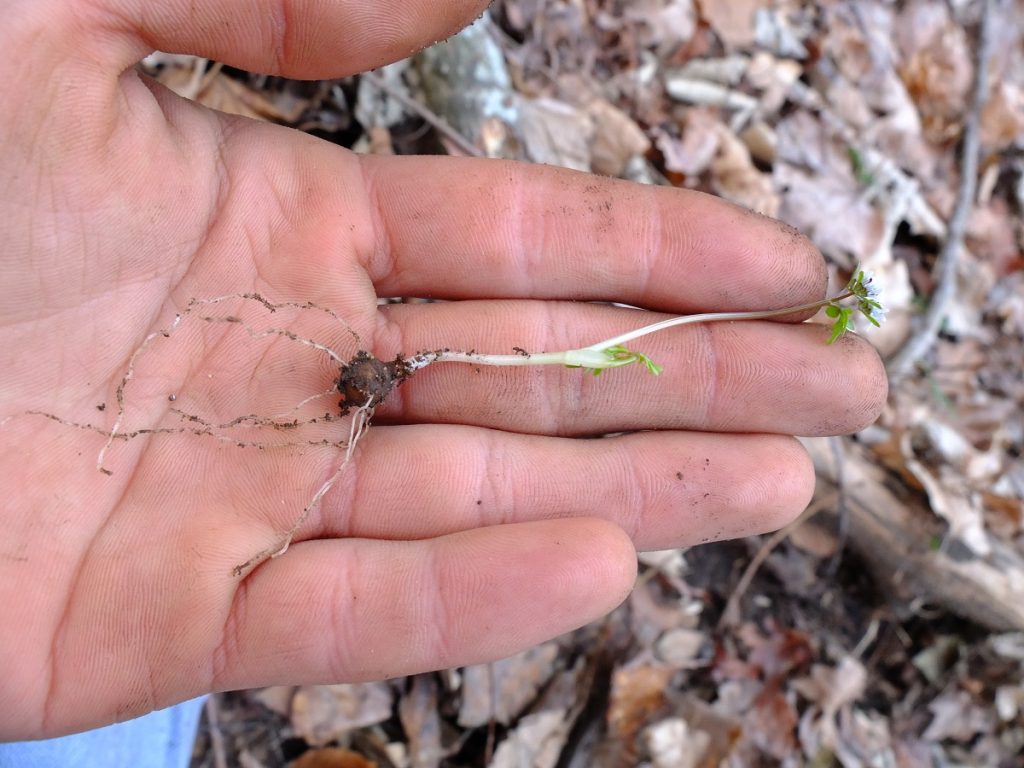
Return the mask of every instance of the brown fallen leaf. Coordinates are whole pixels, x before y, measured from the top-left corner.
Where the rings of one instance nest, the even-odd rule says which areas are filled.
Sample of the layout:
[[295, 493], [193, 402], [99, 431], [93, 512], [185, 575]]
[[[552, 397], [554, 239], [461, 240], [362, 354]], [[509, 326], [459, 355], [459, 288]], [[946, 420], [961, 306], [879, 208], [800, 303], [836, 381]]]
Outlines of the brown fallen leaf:
[[899, 15], [897, 40], [900, 45], [904, 64], [899, 68], [899, 73], [920, 113], [924, 134], [932, 143], [941, 144], [957, 136], [973, 73], [972, 59], [966, 31], [951, 16], [945, 4], [917, 0], [908, 4]]
[[557, 99], [543, 97], [537, 99], [525, 100], [520, 104], [518, 130], [527, 157], [534, 162], [586, 171], [591, 170], [591, 144], [595, 129], [593, 124], [586, 112]]
[[729, 50], [746, 48], [755, 41], [755, 15], [758, 10], [769, 7], [769, 0], [730, 0], [730, 2], [705, 1], [700, 3], [700, 14], [704, 18]]
[[422, 674], [411, 678], [411, 688], [399, 703], [399, 717], [409, 741], [409, 750], [411, 765], [415, 768], [436, 768], [444, 755], [441, 739], [441, 721], [438, 709], [438, 687], [434, 676], [430, 674]]
[[297, 734], [313, 746], [323, 746], [354, 729], [383, 722], [392, 716], [392, 692], [388, 684], [381, 682], [374, 683], [307, 686], [299, 688], [292, 700], [291, 723]]
[[515, 718], [534, 700], [542, 686], [551, 678], [558, 653], [557, 643], [546, 643], [509, 658], [486, 664], [468, 667], [463, 670], [463, 695], [458, 717], [459, 726], [470, 728], [481, 726], [493, 720], [502, 724], [508, 724]]
[[744, 720], [744, 729], [746, 737], [771, 757], [780, 760], [791, 758], [796, 749], [796, 732], [798, 717], [794, 704], [784, 692], [774, 686], [769, 686], [760, 694]]
[[566, 742], [571, 725], [565, 718], [565, 713], [554, 710], [546, 710], [525, 716], [511, 733], [498, 747], [488, 768], [555, 768]]
[[291, 768], [377, 768], [378, 764], [353, 751], [343, 748], [332, 747], [307, 751], [291, 764]]
[[625, 113], [601, 97], [588, 102], [584, 107], [595, 128], [591, 142], [591, 165], [594, 172], [601, 174], [619, 177], [623, 174], [629, 161], [637, 155], [644, 155], [650, 147], [650, 141], [637, 123]]
[[625, 745], [632, 745], [644, 727], [658, 717], [666, 705], [666, 687], [676, 671], [670, 667], [658, 664], [641, 663], [618, 668], [612, 676], [612, 686], [607, 718], [610, 735]]
[[688, 177], [696, 177], [705, 172], [711, 164], [719, 147], [721, 123], [711, 108], [695, 107], [687, 110], [681, 126], [682, 134], [679, 139], [663, 131], [657, 133], [656, 144], [664, 158], [665, 168], [669, 171], [682, 174]]
[[284, 113], [273, 103], [261, 94], [242, 83], [222, 73], [218, 73], [206, 87], [198, 94], [197, 101], [203, 105], [222, 112], [268, 121], [287, 121], [289, 116]]
[[775, 190], [770, 176], [761, 172], [755, 167], [748, 149], [734, 134], [723, 127], [720, 132], [717, 154], [711, 164], [712, 185], [715, 192], [726, 199], [769, 217], [777, 217], [780, 205], [780, 198]]
[[775, 187], [783, 191], [780, 217], [812, 238], [821, 250], [843, 264], [853, 265], [864, 261], [877, 251], [885, 229], [884, 214], [873, 204], [854, 172], [854, 165], [849, 148], [827, 134], [820, 122], [807, 112], [800, 111], [786, 118], [778, 126], [778, 157], [773, 170]]

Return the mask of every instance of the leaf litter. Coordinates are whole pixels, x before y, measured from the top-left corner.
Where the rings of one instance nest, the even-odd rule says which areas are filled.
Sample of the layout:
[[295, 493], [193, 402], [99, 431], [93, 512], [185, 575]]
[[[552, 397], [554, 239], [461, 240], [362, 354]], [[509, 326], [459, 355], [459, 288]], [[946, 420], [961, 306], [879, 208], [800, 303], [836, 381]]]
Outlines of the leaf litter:
[[[629, 601], [602, 621], [495, 664], [364, 685], [291, 687], [225, 694], [197, 741], [193, 765], [239, 765], [433, 766], [849, 766], [1016, 765], [1024, 748], [1024, 278], [1024, 7], [1000, 2], [981, 128], [979, 179], [946, 323], [928, 354], [895, 388], [879, 423], [837, 443], [806, 441], [819, 474], [814, 510], [775, 541], [760, 537], [641, 557], [641, 577]], [[299, 128], [359, 152], [475, 154], [550, 163], [651, 183], [703, 190], [782, 219], [809, 235], [825, 254], [835, 285], [842, 285], [858, 263], [874, 270], [893, 312], [882, 330], [859, 328], [888, 355], [915, 333], [922, 307], [937, 288], [933, 270], [957, 196], [960, 141], [969, 108], [982, 3], [760, 0], [721, 4], [691, 0], [501, 0], [469, 31], [430, 51], [367, 76], [309, 83], [249, 74], [193, 57], [154, 54], [141, 66], [175, 91], [214, 108]], [[722, 612], [749, 568], [735, 618]], [[214, 724], [225, 737], [218, 757], [209, 733]]]

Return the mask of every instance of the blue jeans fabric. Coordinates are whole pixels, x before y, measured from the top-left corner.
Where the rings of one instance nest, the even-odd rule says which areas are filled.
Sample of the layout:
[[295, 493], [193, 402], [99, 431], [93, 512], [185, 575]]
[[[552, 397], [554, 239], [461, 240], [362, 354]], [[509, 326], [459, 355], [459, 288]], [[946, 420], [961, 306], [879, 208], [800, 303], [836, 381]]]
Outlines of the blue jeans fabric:
[[7, 743], [0, 743], [0, 768], [188, 768], [205, 697], [196, 699], [128, 721], [86, 732], [42, 741]]

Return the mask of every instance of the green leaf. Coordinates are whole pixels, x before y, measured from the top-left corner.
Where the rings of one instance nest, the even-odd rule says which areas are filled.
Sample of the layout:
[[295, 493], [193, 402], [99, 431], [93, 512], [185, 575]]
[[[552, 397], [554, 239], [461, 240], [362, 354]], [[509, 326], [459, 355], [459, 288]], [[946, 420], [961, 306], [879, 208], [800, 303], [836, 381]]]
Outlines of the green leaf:
[[852, 310], [847, 307], [841, 307], [838, 316], [832, 326], [832, 331], [827, 343], [831, 345], [849, 330], [852, 328]]
[[853, 172], [856, 179], [862, 186], [870, 186], [874, 181], [874, 176], [868, 168], [859, 151], [854, 147], [850, 146], [848, 149], [848, 156], [850, 160]]
[[651, 374], [656, 376], [662, 374], [664, 367], [657, 364], [647, 356], [642, 354], [637, 354], [640, 360]]

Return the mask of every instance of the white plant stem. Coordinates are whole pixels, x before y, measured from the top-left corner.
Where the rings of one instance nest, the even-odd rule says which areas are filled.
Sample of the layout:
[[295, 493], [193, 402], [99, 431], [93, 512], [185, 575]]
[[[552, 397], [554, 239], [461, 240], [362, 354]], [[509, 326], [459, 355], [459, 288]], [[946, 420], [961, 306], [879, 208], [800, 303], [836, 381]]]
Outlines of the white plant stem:
[[767, 319], [820, 308], [853, 296], [853, 292], [847, 291], [838, 296], [795, 306], [771, 310], [701, 313], [674, 317], [627, 332], [582, 348], [555, 352], [503, 354], [489, 354], [444, 350], [420, 353], [407, 358], [405, 362], [409, 369], [414, 371], [436, 362], [459, 362], [476, 365], [503, 366], [560, 365], [598, 370], [626, 365], [636, 362], [636, 358], [610, 356], [607, 351], [652, 333], [678, 326], [699, 323]]

